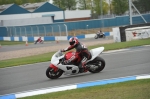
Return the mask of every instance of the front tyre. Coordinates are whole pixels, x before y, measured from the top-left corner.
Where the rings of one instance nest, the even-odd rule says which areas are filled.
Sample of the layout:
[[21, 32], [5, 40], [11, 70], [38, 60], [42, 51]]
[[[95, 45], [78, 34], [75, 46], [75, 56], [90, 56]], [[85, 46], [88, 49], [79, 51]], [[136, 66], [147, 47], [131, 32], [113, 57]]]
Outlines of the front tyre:
[[[99, 57], [96, 57], [92, 62], [92, 66], [93, 66], [90, 70], [89, 68], [89, 72], [93, 73], [97, 73], [101, 71], [105, 68], [105, 60], [102, 58], [98, 56]], [[94, 68], [94, 69], [93, 70], [93, 68]]]
[[98, 39], [98, 35], [97, 34], [93, 37], [96, 39]]
[[35, 44], [37, 44], [36, 40], [34, 43]]
[[46, 71], [46, 76], [51, 79], [56, 79], [60, 77], [63, 73], [64, 72], [60, 69], [59, 69], [56, 71], [54, 71], [54, 69], [50, 67], [48, 67]]

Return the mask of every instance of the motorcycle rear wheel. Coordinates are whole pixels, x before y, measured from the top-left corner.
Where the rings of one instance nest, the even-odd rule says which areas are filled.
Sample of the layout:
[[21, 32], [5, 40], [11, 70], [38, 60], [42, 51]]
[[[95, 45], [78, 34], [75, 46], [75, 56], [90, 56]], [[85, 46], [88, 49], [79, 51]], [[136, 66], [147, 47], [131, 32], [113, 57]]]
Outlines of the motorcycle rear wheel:
[[105, 34], [104, 36], [103, 34], [103, 38], [106, 38]]
[[105, 68], [105, 60], [102, 58], [98, 56], [99, 57], [97, 57], [91, 62], [96, 66], [98, 66], [98, 68], [94, 70], [90, 69], [89, 68], [89, 72], [93, 73], [97, 73], [101, 71]]
[[46, 76], [51, 79], [56, 79], [60, 77], [63, 73], [64, 72], [60, 69], [59, 69], [56, 71], [54, 71], [54, 69], [50, 67], [48, 67], [46, 71]]

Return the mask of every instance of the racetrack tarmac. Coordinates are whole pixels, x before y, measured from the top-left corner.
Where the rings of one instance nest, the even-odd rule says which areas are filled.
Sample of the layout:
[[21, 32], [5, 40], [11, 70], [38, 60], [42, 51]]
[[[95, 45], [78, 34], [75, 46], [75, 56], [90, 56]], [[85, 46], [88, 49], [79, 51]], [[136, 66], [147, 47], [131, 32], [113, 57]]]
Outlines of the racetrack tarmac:
[[[2, 46], [2, 48], [0, 48], [0, 52], [6, 52], [11, 51], [22, 50], [27, 49], [38, 48], [50, 46], [53, 47], [59, 45], [59, 46], [68, 45], [69, 47], [69, 44], [67, 40], [63, 41], [59, 41], [58, 43], [55, 41], [47, 41], [43, 43], [45, 44], [40, 44], [28, 43], [28, 46], [24, 45], [26, 44], [23, 45], [23, 44], [7, 46], [7, 45]], [[79, 41], [83, 42], [81, 43], [86, 43], [86, 44], [90, 42], [93, 42], [94, 45], [94, 42], [99, 42], [100, 44], [103, 43], [107, 42], [109, 40], [110, 42], [110, 39], [112, 43], [113, 41], [112, 37], [108, 37], [105, 39], [97, 39], [91, 38], [83, 39], [79, 39]]]
[[76, 75], [64, 75], [60, 77], [61, 78], [55, 80], [51, 80], [46, 77], [45, 72], [50, 63], [50, 62], [39, 63], [35, 64], [25, 65], [18, 67], [8, 68], [0, 69], [0, 95], [8, 94], [13, 93], [31, 90], [43, 88], [58, 86], [72, 84], [84, 82], [91, 81], [106, 79], [121, 77], [134, 75], [149, 74], [150, 72], [150, 47], [148, 46], [144, 47], [138, 47], [130, 48], [130, 50], [121, 51], [117, 52], [106, 53], [106, 52], [101, 55], [101, 57], [105, 59], [106, 63], [106, 67], [105, 68], [102, 72], [94, 74], [88, 73], [90, 72]]
[[[25, 57], [32, 56], [36, 55], [41, 54], [52, 52], [54, 52], [58, 50], [63, 49], [69, 46], [68, 41], [59, 41], [59, 43], [57, 43], [53, 41], [49, 42], [45, 42], [44, 44], [36, 44], [36, 45], [32, 43], [27, 46], [23, 45], [19, 45], [7, 46], [2, 46], [0, 49], [0, 60], [5, 60], [15, 58]], [[95, 45], [97, 44], [101, 44], [112, 43], [114, 42], [112, 38], [110, 37], [108, 37], [104, 39], [93, 39], [95, 38], [91, 39], [93, 38], [89, 39], [80, 39], [80, 41], [88, 47], [89, 46]]]

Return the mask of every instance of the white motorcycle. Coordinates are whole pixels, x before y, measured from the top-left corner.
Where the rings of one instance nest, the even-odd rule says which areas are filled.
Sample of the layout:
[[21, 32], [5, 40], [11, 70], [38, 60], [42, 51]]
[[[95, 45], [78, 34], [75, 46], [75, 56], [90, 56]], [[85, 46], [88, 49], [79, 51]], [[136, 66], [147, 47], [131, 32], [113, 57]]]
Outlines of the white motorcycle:
[[[72, 51], [68, 52], [65, 54], [64, 55], [61, 51], [57, 51], [52, 57], [51, 59], [51, 63], [49, 67], [47, 68], [46, 72], [46, 76], [51, 79], [56, 79], [60, 77], [63, 73], [66, 74], [78, 74], [79, 72], [79, 67], [78, 67], [81, 60], [81, 58], [77, 53]], [[90, 52], [92, 56], [92, 58], [91, 59], [87, 61], [86, 66], [88, 66], [88, 70], [87, 68], [86, 72], [88, 71], [92, 73], [97, 73], [101, 71], [105, 68], [105, 60], [99, 56], [102, 53], [104, 49], [104, 47], [100, 47], [92, 49], [91, 48]], [[73, 57], [77, 57], [77, 60], [74, 61], [68, 64], [64, 64], [65, 59], [66, 60], [68, 60]]]
[[103, 33], [104, 34], [96, 33], [94, 37], [95, 39], [102, 38], [106, 38], [105, 34]]

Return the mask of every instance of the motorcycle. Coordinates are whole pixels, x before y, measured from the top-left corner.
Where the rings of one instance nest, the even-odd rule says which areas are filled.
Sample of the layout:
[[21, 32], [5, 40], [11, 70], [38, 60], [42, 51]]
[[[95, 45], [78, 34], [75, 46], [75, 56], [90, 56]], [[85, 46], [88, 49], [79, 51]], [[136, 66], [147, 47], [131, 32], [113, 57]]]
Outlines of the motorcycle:
[[[68, 52], [65, 54], [62, 53], [64, 52], [58, 51], [52, 56], [51, 61], [51, 63], [49, 67], [47, 68], [46, 72], [46, 76], [50, 79], [56, 79], [60, 77], [63, 73], [66, 74], [79, 74], [80, 72], [79, 73], [79, 68], [78, 66], [81, 60], [81, 58], [76, 52], [72, 51]], [[90, 52], [92, 56], [92, 58], [91, 59], [87, 61], [85, 65], [89, 67], [88, 68], [87, 71], [83, 72], [85, 73], [86, 72], [97, 73], [101, 71], [105, 68], [105, 61], [102, 57], [98, 56], [103, 52], [104, 48], [105, 47], [99, 47], [97, 48], [91, 49]], [[68, 59], [72, 58], [75, 57], [77, 57], [77, 60], [75, 60], [69, 64], [64, 64], [65, 59], [66, 60], [70, 60]]]
[[42, 44], [45, 42], [42, 40], [37, 40], [33, 43], [35, 44], [39, 43]]
[[104, 33], [103, 34], [97, 33], [96, 34], [94, 37], [96, 39], [101, 38], [105, 38], [106, 37]]

